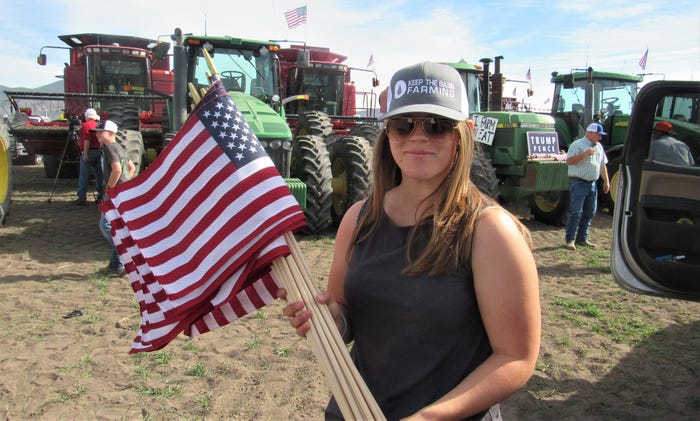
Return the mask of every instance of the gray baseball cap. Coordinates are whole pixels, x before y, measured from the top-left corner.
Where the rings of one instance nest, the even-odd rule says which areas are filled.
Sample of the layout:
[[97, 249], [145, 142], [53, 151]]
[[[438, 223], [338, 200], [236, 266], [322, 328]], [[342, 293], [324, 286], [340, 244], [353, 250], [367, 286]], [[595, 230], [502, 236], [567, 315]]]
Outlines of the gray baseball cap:
[[393, 75], [388, 89], [387, 102], [387, 112], [379, 118], [384, 119], [401, 114], [414, 113], [425, 113], [437, 115], [455, 120], [462, 121], [468, 118], [469, 110], [465, 86], [458, 72], [452, 67], [442, 64], [427, 61], [400, 69]]

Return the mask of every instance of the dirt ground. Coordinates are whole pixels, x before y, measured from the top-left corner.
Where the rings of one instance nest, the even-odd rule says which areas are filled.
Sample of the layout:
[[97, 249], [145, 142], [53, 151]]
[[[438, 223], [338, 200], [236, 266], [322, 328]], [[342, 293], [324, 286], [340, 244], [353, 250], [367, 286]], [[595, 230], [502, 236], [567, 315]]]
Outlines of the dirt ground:
[[[48, 200], [53, 180], [45, 177], [41, 166], [15, 167], [14, 199], [7, 225], [0, 230], [0, 417], [9, 420], [36, 419], [206, 419], [253, 420], [320, 419], [330, 392], [306, 341], [295, 336], [282, 317], [279, 302], [223, 328], [194, 339], [180, 336], [160, 352], [133, 355], [127, 354], [139, 324], [137, 303], [126, 278], [110, 278], [98, 272], [107, 264], [109, 248], [97, 229], [98, 213], [96, 205], [74, 207], [76, 179], [59, 180], [50, 204]], [[542, 345], [537, 370], [525, 387], [502, 404], [505, 419], [700, 419], [700, 304], [635, 295], [620, 289], [610, 277], [609, 262], [611, 217], [603, 214], [596, 217], [591, 238], [600, 247], [572, 252], [562, 249], [563, 230], [528, 220], [526, 213], [513, 209], [532, 231], [540, 276], [543, 319]], [[334, 238], [328, 237], [298, 238], [307, 261], [320, 286], [325, 283]], [[79, 309], [82, 315], [65, 317]]]

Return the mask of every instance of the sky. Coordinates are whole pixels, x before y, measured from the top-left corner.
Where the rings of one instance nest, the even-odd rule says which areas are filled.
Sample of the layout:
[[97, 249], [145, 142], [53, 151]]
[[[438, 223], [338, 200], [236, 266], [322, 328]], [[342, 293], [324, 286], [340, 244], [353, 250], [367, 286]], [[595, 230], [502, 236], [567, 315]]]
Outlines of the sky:
[[[100, 8], [99, 2], [79, 0], [24, 1], [0, 0], [0, 86], [35, 88], [54, 82], [68, 59], [68, 50], [46, 49], [48, 66], [38, 66], [36, 59], [42, 46], [62, 46], [59, 35], [91, 32], [139, 36], [167, 41], [177, 26], [187, 33], [230, 36], [266, 40], [289, 40], [328, 48], [349, 58], [345, 64], [366, 70], [371, 55], [374, 59], [374, 69], [380, 81], [379, 91], [385, 89], [392, 74], [399, 68], [422, 61], [465, 61], [476, 64], [483, 57], [503, 56], [501, 71], [508, 79], [504, 92], [522, 98], [529, 86], [523, 82], [529, 68], [534, 96], [528, 100], [535, 106], [546, 103], [553, 90], [550, 80], [552, 71], [567, 73], [574, 69], [592, 67], [597, 70], [637, 74], [646, 73], [645, 80], [700, 80], [700, 3], [692, 0], [665, 1], [553, 0], [546, 2], [527, 0], [514, 1], [424, 0], [271, 0], [206, 2], [119, 0], [117, 5]], [[284, 12], [305, 5], [308, 11], [306, 24], [289, 29], [284, 18]], [[366, 72], [356, 72], [358, 90], [370, 82]], [[642, 69], [638, 63], [648, 48], [646, 68]], [[201, 11], [191, 8], [201, 3]]]

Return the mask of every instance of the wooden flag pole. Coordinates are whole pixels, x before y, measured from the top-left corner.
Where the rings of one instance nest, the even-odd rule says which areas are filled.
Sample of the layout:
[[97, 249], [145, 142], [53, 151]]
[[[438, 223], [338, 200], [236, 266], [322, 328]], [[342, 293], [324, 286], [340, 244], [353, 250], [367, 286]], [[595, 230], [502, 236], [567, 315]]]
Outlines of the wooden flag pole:
[[[345, 344], [336, 326], [328, 306], [318, 304], [315, 299], [318, 292], [297, 242], [292, 233], [286, 232], [285, 239], [291, 251], [291, 255], [274, 260], [272, 264], [272, 273], [286, 290], [292, 300], [302, 300], [306, 307], [312, 311], [311, 328], [307, 335], [311, 341], [312, 349], [320, 363], [333, 394], [345, 418], [350, 419], [373, 420], [384, 421], [385, 417], [351, 360]], [[211, 82], [218, 80], [218, 72], [208, 52], [202, 48], [203, 55], [211, 74]], [[190, 88], [194, 100], [197, 91]]]

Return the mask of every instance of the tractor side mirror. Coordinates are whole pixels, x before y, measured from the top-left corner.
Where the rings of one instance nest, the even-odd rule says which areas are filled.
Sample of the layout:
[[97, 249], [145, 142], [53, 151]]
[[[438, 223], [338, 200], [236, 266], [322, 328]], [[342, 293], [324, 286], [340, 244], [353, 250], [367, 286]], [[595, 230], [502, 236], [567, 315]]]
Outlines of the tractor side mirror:
[[40, 54], [37, 58], [37, 63], [40, 65], [46, 65], [47, 61], [47, 57], [46, 54]]
[[379, 78], [372, 78], [372, 86], [374, 87], [378, 87], [380, 83], [378, 79]]

